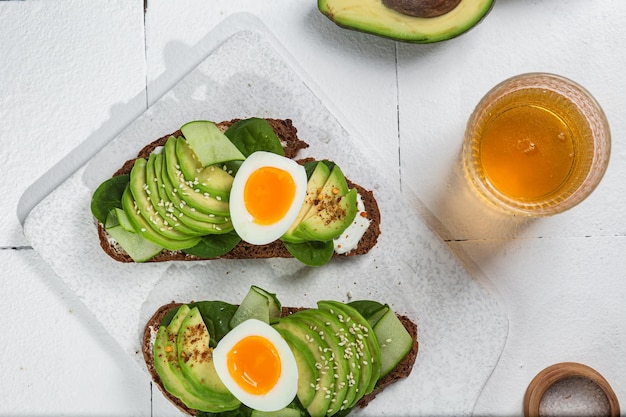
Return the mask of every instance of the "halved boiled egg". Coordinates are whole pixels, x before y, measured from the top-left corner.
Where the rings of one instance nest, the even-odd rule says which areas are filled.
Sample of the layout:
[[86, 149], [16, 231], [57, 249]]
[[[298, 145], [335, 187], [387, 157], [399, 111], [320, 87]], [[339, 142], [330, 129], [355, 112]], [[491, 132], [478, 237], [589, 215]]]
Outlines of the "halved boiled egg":
[[304, 167], [290, 159], [270, 152], [258, 151], [248, 156], [239, 169], [234, 179], [230, 195], [230, 213], [233, 226], [238, 235], [246, 242], [257, 245], [267, 244], [281, 237], [288, 229], [295, 220], [305, 198], [307, 182], [307, 177]]
[[216, 372], [223, 383], [235, 397], [248, 407], [261, 411], [275, 411], [284, 408], [295, 398], [297, 391], [298, 373], [295, 358], [289, 346], [276, 330], [266, 323], [255, 319], [250, 319], [241, 323], [222, 338], [213, 351], [213, 360]]

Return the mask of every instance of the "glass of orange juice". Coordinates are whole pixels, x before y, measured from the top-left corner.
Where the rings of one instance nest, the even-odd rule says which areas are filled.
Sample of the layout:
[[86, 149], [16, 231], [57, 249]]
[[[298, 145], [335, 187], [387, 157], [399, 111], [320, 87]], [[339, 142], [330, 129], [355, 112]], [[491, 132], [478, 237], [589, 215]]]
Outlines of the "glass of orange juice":
[[526, 216], [545, 216], [563, 212], [584, 200], [596, 187], [606, 171], [611, 149], [610, 130], [606, 116], [597, 101], [581, 85], [561, 76], [544, 73], [528, 73], [512, 77], [498, 84], [485, 95], [475, 108], [467, 124], [462, 153], [464, 169], [469, 182], [480, 197], [495, 207], [507, 213]]

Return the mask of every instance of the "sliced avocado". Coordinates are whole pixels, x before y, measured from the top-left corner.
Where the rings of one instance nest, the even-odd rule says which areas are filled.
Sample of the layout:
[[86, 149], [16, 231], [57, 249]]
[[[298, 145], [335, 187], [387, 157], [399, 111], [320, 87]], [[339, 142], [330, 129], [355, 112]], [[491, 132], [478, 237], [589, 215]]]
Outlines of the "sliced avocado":
[[359, 394], [359, 389], [364, 389], [366, 385], [359, 382], [365, 380], [369, 381], [371, 373], [369, 368], [365, 368], [366, 373], [361, 378], [361, 360], [370, 361], [369, 351], [365, 350], [360, 353], [357, 349], [357, 343], [356, 334], [350, 331], [344, 319], [343, 323], [339, 321], [338, 317], [325, 310], [315, 309], [317, 314], [327, 327], [340, 341], [342, 348], [341, 357], [344, 358], [349, 370], [343, 389], [345, 389], [344, 399], [336, 410], [337, 412], [352, 408], [361, 397]]
[[150, 191], [148, 187], [146, 174], [147, 162], [143, 157], [136, 159], [130, 175], [129, 187], [140, 214], [145, 219], [147, 223], [156, 233], [161, 235], [165, 238], [171, 240], [188, 240], [190, 236], [177, 230], [165, 219], [159, 215], [150, 198]]
[[[110, 236], [118, 243], [135, 262], [144, 262], [152, 258], [161, 252], [164, 248], [144, 238], [133, 231], [129, 231], [123, 226], [123, 222], [128, 223], [127, 217], [123, 210], [117, 208], [110, 211], [105, 224], [105, 228]], [[126, 220], [121, 220], [122, 217]]]
[[223, 132], [212, 121], [192, 121], [182, 126], [181, 131], [183, 135], [203, 166], [207, 166], [235, 160], [244, 160], [245, 157]]
[[320, 335], [327, 344], [332, 353], [332, 358], [330, 364], [332, 370], [334, 381], [334, 389], [328, 409], [326, 411], [326, 416], [331, 416], [342, 410], [342, 406], [348, 392], [348, 388], [355, 385], [355, 381], [351, 373], [350, 364], [345, 358], [349, 351], [349, 346], [345, 346], [345, 339], [344, 341], [334, 329], [342, 326], [339, 324], [335, 327], [330, 327], [330, 322], [335, 320], [334, 316], [322, 314], [324, 313], [317, 309], [309, 309], [297, 312], [298, 319], [306, 323], [309, 327]]
[[188, 203], [180, 198], [178, 190], [174, 187], [169, 179], [163, 159], [163, 155], [157, 155], [155, 162], [155, 166], [158, 170], [159, 164], [161, 167], [161, 185], [160, 192], [161, 198], [168, 201], [169, 208], [174, 212], [181, 222], [192, 228], [207, 234], [216, 234], [216, 226], [223, 230], [232, 230], [229, 218], [212, 214], [207, 214], [197, 210], [193, 207], [189, 206]]
[[[359, 395], [363, 396], [372, 392], [380, 376], [381, 365], [379, 344], [375, 334], [372, 328], [366, 319], [354, 308], [338, 301], [320, 301], [317, 303], [319, 309], [325, 310], [332, 314], [336, 315], [340, 322], [346, 323], [357, 336], [357, 340], [364, 341], [363, 345], [357, 346], [358, 352], [366, 354], [369, 352], [370, 358], [361, 358], [361, 380], [359, 390]], [[366, 377], [371, 368], [371, 373], [369, 378]]]
[[133, 232], [134, 234], [135, 231], [126, 214], [123, 209], [115, 207], [113, 210], [118, 221], [120, 226], [122, 226], [126, 231]]
[[207, 411], [215, 409], [216, 405], [197, 395], [190, 389], [189, 383], [182, 374], [178, 365], [178, 361], [175, 340], [181, 324], [184, 319], [190, 310], [187, 305], [182, 305], [177, 311], [172, 320], [168, 326], [161, 326], [158, 330], [154, 344], [153, 349], [154, 366], [160, 378], [163, 385], [168, 392], [178, 398], [188, 407], [193, 409]]
[[[344, 28], [351, 29], [410, 43], [431, 43], [450, 39], [460, 35], [478, 24], [491, 10], [494, 0], [463, 0], [459, 2], [438, 1], [384, 0], [318, 0], [318, 9], [332, 21]], [[442, 4], [446, 6], [443, 10], [437, 8]], [[429, 5], [438, 5], [429, 9]]]
[[177, 138], [176, 143], [176, 153], [181, 172], [186, 180], [194, 185], [192, 186], [212, 196], [219, 196], [226, 201], [230, 194], [234, 177], [217, 165], [213, 165], [203, 166], [192, 149], [184, 138]]
[[176, 138], [172, 136], [167, 141], [164, 147], [164, 168], [172, 185], [178, 194], [178, 196], [190, 206], [197, 210], [206, 214], [212, 214], [226, 217], [230, 215], [228, 200], [222, 200], [220, 196], [213, 197], [198, 190], [192, 188], [184, 178], [180, 169], [176, 153]]
[[198, 307], [193, 307], [184, 319], [179, 330], [176, 341], [176, 346], [178, 357], [178, 363], [182, 373], [198, 391], [203, 393], [203, 398], [220, 405], [219, 411], [226, 411], [238, 408], [240, 403], [228, 390], [215, 371], [213, 360], [213, 350], [209, 345], [209, 334]]
[[190, 228], [180, 221], [178, 217], [171, 211], [163, 198], [161, 198], [160, 191], [160, 177], [161, 171], [156, 169], [155, 161], [158, 155], [153, 153], [148, 158], [145, 169], [146, 181], [146, 187], [145, 192], [147, 193], [153, 208], [163, 221], [165, 227], [171, 227], [175, 230], [188, 236], [200, 236], [203, 234], [195, 230]]
[[[330, 405], [334, 389], [334, 383], [333, 372], [329, 365], [332, 354], [326, 341], [320, 337], [318, 333], [313, 330], [305, 323], [298, 319], [296, 313], [285, 317], [273, 325], [278, 330], [280, 329], [290, 333], [302, 341], [313, 356], [315, 361], [314, 366], [319, 369], [319, 374], [318, 379], [309, 383], [309, 389], [313, 391], [313, 398], [310, 403], [306, 408], [311, 417], [324, 417]], [[304, 398], [307, 399], [311, 393], [307, 393]]]
[[128, 185], [125, 190], [122, 196], [122, 204], [124, 211], [133, 227], [140, 236], [166, 249], [174, 251], [190, 248], [198, 244], [201, 239], [200, 237], [193, 237], [182, 240], [177, 240], [169, 239], [158, 233], [151, 227], [146, 219], [141, 215], [130, 190], [130, 185]]
[[344, 175], [339, 166], [335, 165], [314, 202], [313, 208], [311, 207], [293, 233], [307, 240], [329, 241], [340, 235], [353, 222], [358, 210], [357, 207], [357, 193], [356, 189], [349, 190]]
[[296, 361], [298, 373], [298, 384], [297, 395], [298, 399], [304, 408], [309, 407], [315, 395], [315, 390], [311, 388], [311, 384], [315, 384], [319, 376], [319, 369], [315, 366], [316, 362], [315, 357], [304, 341], [279, 326], [275, 328], [284, 339], [290, 347]]
[[395, 313], [392, 309], [388, 308], [384, 314], [373, 328], [380, 346], [381, 362], [381, 377], [385, 376], [402, 360], [411, 349], [413, 344], [413, 339]]
[[318, 196], [327, 180], [330, 175], [330, 170], [326, 164], [322, 162], [317, 162], [315, 169], [308, 180], [305, 198], [301, 209], [296, 218], [288, 230], [281, 238], [283, 241], [294, 243], [301, 243], [305, 241], [305, 239], [297, 236], [294, 232], [303, 219], [313, 206]]

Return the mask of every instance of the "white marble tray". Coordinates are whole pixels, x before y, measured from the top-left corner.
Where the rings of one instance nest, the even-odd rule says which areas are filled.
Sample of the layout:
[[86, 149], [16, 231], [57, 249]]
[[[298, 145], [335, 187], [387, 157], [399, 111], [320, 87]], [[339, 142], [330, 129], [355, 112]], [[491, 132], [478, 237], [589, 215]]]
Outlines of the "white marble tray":
[[[283, 51], [280, 45], [260, 23], [249, 16], [236, 16], [227, 20], [228, 30], [216, 30], [217, 44], [200, 63], [135, 121], [82, 165], [78, 166], [38, 203], [36, 196], [23, 196], [35, 202], [33, 209], [25, 213], [24, 231], [27, 239], [58, 276], [92, 312], [118, 343], [143, 366], [139, 351], [141, 330], [148, 316], [160, 305], [173, 300], [182, 301], [219, 299], [235, 303], [241, 301], [251, 283], [276, 292], [284, 305], [313, 306], [318, 299], [350, 300], [368, 298], [390, 303], [394, 309], [415, 319], [418, 324], [420, 348], [414, 371], [408, 379], [391, 387], [358, 415], [463, 415], [471, 409], [498, 360], [507, 336], [508, 320], [496, 300], [467, 270], [418, 214], [419, 199], [406, 192], [400, 193], [397, 171], [387, 172], [390, 161], [377, 162], [377, 149], [358, 149], [353, 138], [359, 134], [319, 99], [303, 74]], [[100, 249], [89, 205], [93, 189], [149, 141], [176, 130], [185, 122], [196, 118], [218, 120], [249, 116], [291, 118], [301, 137], [312, 146], [300, 155], [331, 158], [341, 165], [349, 178], [374, 191], [382, 213], [382, 234], [376, 247], [367, 256], [337, 261], [318, 269], [308, 268], [291, 259], [237, 261], [222, 260], [191, 263], [123, 264], [113, 261]], [[50, 175], [61, 176], [59, 168]]]

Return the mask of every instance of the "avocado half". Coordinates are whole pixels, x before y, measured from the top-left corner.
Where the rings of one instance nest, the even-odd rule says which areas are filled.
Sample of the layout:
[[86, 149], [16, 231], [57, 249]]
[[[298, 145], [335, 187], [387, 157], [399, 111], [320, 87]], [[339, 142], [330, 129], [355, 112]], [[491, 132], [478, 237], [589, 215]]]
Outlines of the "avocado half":
[[427, 10], [431, 4], [450, 2], [433, 0], [318, 0], [318, 9], [332, 21], [342, 27], [410, 43], [431, 43], [447, 40], [460, 35], [478, 24], [490, 11], [495, 0], [457, 0], [450, 10], [446, 10], [441, 14]]

